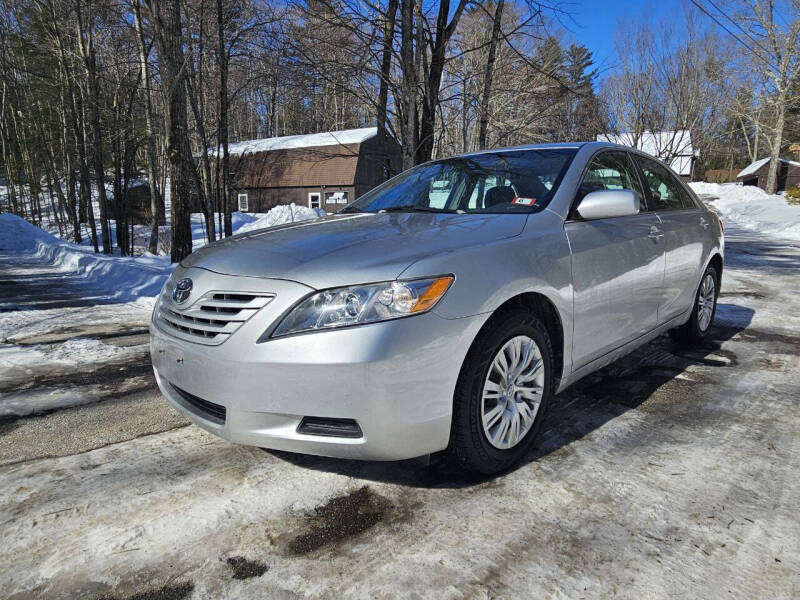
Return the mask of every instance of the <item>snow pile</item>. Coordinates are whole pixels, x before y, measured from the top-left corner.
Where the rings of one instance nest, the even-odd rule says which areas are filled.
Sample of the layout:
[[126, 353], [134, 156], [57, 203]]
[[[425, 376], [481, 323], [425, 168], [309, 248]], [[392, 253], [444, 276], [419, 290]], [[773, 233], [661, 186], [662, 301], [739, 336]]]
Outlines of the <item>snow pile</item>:
[[317, 218], [326, 214], [324, 210], [320, 209], [315, 209], [304, 206], [298, 206], [293, 203], [289, 205], [278, 205], [271, 209], [268, 213], [256, 215], [254, 220], [235, 229], [235, 233], [243, 233], [289, 223], [308, 220]]
[[39, 257], [58, 267], [62, 271], [80, 277], [95, 290], [107, 292], [109, 298], [117, 302], [131, 301], [141, 296], [157, 296], [172, 268], [168, 257], [148, 256], [125, 258], [96, 254], [89, 248], [60, 240], [13, 214], [0, 214], [0, 249]]
[[800, 240], [800, 206], [788, 204], [784, 196], [768, 194], [760, 188], [753, 186], [744, 186], [737, 184], [718, 184], [702, 182], [689, 183], [695, 193], [718, 197], [710, 204], [719, 211], [723, 218], [745, 228], [767, 234], [794, 240]]
[[[10, 213], [2, 213], [0, 217], [0, 251], [19, 253], [41, 258], [54, 265], [61, 271], [80, 278], [96, 292], [104, 295], [104, 299], [116, 302], [130, 302], [141, 297], [156, 297], [173, 268], [167, 256], [154, 256], [147, 253], [137, 257], [122, 257], [97, 254], [85, 243], [78, 245], [63, 240]], [[233, 212], [232, 221], [234, 233], [253, 231], [288, 223], [318, 218], [326, 213], [322, 210], [293, 204], [277, 206], [263, 214]], [[204, 218], [199, 214], [194, 214], [191, 220], [193, 243], [195, 249], [206, 244]], [[168, 236], [168, 225], [163, 233]]]
[[17, 216], [10, 213], [0, 214], [0, 250], [23, 251], [35, 250], [38, 243], [49, 244], [57, 244], [62, 243], [60, 239], [48, 233]]

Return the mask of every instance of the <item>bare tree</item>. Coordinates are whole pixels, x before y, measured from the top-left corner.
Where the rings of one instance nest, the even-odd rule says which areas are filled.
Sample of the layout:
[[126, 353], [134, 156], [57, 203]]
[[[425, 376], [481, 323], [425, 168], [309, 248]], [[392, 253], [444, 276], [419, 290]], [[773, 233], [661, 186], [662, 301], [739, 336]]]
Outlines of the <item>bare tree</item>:
[[483, 88], [480, 101], [480, 121], [478, 137], [478, 146], [481, 150], [486, 147], [486, 140], [489, 118], [489, 104], [498, 43], [500, 42], [501, 32], [501, 27], [504, 5], [504, 0], [497, 0], [492, 22], [492, 31], [488, 49], [488, 53], [483, 80]]
[[793, 0], [780, 4], [772, 0], [726, 0], [718, 4], [701, 0], [692, 0], [693, 4], [728, 32], [746, 52], [747, 59], [744, 63], [748, 69], [755, 69], [762, 75], [765, 87], [763, 98], [772, 105], [775, 118], [770, 141], [770, 161], [766, 189], [768, 193], [776, 193], [778, 184], [778, 174], [780, 154], [783, 146], [787, 110], [798, 101], [792, 94], [793, 86], [800, 77], [800, 0]]
[[157, 143], [154, 128], [155, 116], [154, 118], [149, 63], [149, 46], [145, 39], [142, 23], [140, 0], [132, 0], [136, 37], [139, 53], [145, 113], [145, 135], [147, 162], [148, 183], [150, 194], [150, 207], [151, 215], [148, 251], [152, 254], [157, 254], [158, 248], [159, 219], [163, 209], [163, 205], [158, 186], [157, 151]]
[[103, 163], [103, 138], [100, 121], [100, 93], [97, 72], [97, 62], [94, 41], [94, 26], [92, 16], [85, 16], [85, 9], [83, 0], [76, 0], [74, 5], [76, 18], [78, 46], [84, 66], [87, 86], [89, 118], [93, 144], [92, 154], [100, 212], [103, 253], [110, 254], [112, 241], [109, 226], [108, 203], [105, 185], [105, 171]]
[[150, 12], [164, 85], [166, 109], [167, 155], [169, 163], [171, 207], [171, 260], [178, 263], [192, 252], [190, 219], [190, 198], [194, 168], [189, 143], [185, 79], [187, 75], [183, 50], [183, 37], [180, 0], [146, 0]]

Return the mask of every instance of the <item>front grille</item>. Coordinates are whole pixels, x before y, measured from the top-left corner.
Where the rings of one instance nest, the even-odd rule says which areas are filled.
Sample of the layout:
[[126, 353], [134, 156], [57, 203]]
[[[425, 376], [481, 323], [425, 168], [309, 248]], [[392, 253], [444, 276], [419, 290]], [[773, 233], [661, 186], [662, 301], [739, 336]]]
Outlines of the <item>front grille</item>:
[[178, 307], [170, 297], [171, 291], [168, 287], [160, 299], [157, 314], [157, 323], [164, 330], [182, 339], [208, 345], [218, 345], [222, 343], [257, 312], [274, 298], [273, 294], [214, 291], [205, 294], [186, 308]]
[[204, 418], [208, 420], [221, 425], [225, 423], [226, 417], [226, 408], [222, 406], [202, 399], [170, 383], [173, 390], [197, 413]]

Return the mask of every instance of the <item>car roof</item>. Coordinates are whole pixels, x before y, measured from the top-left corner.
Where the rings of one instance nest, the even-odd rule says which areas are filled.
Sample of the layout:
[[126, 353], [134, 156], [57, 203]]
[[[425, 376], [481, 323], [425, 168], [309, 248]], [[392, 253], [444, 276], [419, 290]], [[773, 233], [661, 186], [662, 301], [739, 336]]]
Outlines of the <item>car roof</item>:
[[579, 141], [575, 142], [531, 144], [511, 147], [493, 148], [455, 155], [458, 157], [466, 157], [475, 156], [488, 153], [504, 152], [528, 150], [565, 149], [579, 149], [585, 147], [593, 149], [608, 148], [618, 148], [631, 149], [625, 146], [611, 142], [599, 141]]

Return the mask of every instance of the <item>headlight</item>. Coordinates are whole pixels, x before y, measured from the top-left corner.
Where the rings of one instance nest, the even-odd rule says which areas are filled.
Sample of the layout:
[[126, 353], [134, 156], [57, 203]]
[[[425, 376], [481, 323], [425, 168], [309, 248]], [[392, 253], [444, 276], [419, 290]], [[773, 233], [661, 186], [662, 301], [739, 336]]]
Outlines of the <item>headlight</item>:
[[318, 292], [300, 302], [285, 316], [271, 336], [276, 337], [308, 331], [327, 329], [394, 319], [427, 312], [434, 307], [450, 286], [454, 278], [449, 275], [433, 278], [386, 282], [367, 285], [337, 288]]

